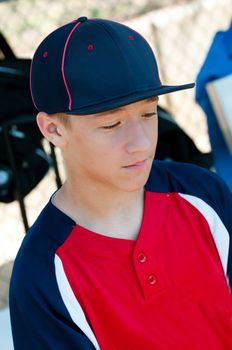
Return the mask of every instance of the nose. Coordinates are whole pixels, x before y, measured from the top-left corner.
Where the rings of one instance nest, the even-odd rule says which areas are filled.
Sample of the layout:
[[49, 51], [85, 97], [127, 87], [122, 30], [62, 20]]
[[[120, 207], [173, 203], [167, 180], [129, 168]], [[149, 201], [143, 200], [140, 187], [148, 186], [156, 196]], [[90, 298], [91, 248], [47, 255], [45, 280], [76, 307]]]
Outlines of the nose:
[[151, 141], [149, 135], [152, 135], [149, 132], [140, 122], [136, 121], [137, 122], [131, 122], [129, 126], [128, 124], [127, 135], [126, 150], [128, 153], [143, 152], [148, 150], [151, 144]]

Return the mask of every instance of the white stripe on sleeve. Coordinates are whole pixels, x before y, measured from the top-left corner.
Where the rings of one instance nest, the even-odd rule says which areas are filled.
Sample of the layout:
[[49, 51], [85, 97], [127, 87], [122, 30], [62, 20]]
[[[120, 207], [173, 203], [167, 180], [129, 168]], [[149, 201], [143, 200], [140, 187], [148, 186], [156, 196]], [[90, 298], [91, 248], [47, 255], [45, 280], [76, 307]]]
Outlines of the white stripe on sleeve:
[[197, 197], [190, 195], [179, 193], [180, 196], [192, 204], [196, 208], [198, 209], [205, 218], [209, 225], [213, 238], [219, 254], [224, 271], [226, 276], [227, 270], [228, 259], [229, 253], [229, 242], [230, 238], [227, 230], [220, 218], [214, 209], [201, 199]]
[[56, 277], [59, 289], [60, 292], [65, 305], [72, 319], [76, 325], [80, 328], [93, 344], [95, 346], [96, 350], [100, 350], [100, 348], [93, 332], [87, 321], [83, 311], [72, 290], [64, 271], [62, 262], [60, 258], [55, 254], [55, 269]]

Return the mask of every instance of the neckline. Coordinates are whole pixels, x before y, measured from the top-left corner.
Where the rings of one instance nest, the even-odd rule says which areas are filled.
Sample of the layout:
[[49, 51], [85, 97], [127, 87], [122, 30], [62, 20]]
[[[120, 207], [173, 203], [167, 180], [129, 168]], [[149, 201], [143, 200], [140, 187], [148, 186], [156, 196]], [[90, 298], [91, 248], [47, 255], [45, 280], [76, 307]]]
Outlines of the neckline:
[[53, 202], [53, 198], [57, 191], [54, 192], [50, 198], [49, 203], [50, 208], [58, 214], [61, 219], [67, 223], [71, 224], [74, 230], [75, 229], [80, 234], [85, 234], [93, 237], [95, 236], [96, 240], [99, 236], [99, 239], [106, 239], [106, 241], [112, 240], [112, 241], [116, 242], [118, 239], [119, 243], [120, 241], [129, 242], [136, 242], [144, 225], [145, 217], [145, 215], [147, 211], [147, 205], [149, 194], [149, 192], [144, 189], [144, 201], [143, 214], [139, 231], [137, 236], [136, 239], [129, 239], [121, 237], [113, 237], [103, 234], [99, 232], [93, 231], [87, 228], [80, 225], [76, 222], [67, 214], [56, 206]]
[[143, 216], [139, 232], [135, 240], [107, 236], [100, 233], [89, 230], [77, 224], [73, 228], [70, 239], [71, 244], [74, 249], [83, 254], [103, 258], [111, 259], [119, 261], [123, 257], [127, 259], [131, 257], [132, 252], [133, 252], [136, 245], [139, 237], [143, 236], [144, 229], [146, 231], [149, 210], [150, 200], [149, 192], [144, 192], [144, 207]]

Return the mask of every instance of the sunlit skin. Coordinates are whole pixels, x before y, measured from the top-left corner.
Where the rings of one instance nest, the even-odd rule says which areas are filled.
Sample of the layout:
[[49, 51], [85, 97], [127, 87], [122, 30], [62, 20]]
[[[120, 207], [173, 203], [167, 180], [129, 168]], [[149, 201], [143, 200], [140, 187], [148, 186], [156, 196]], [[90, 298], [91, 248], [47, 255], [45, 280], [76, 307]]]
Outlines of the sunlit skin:
[[141, 223], [143, 208], [143, 198], [144, 186], [148, 178], [156, 148], [157, 140], [157, 109], [158, 97], [141, 101], [113, 110], [102, 113], [88, 115], [84, 116], [72, 115], [69, 127], [65, 126], [54, 118], [44, 113], [39, 113], [37, 120], [41, 130], [48, 139], [61, 149], [67, 173], [67, 180], [54, 198], [54, 204], [84, 226], [90, 229], [108, 234], [113, 230], [116, 236], [121, 227], [126, 224], [127, 219], [130, 214], [138, 217], [129, 223], [128, 232], [136, 233]]

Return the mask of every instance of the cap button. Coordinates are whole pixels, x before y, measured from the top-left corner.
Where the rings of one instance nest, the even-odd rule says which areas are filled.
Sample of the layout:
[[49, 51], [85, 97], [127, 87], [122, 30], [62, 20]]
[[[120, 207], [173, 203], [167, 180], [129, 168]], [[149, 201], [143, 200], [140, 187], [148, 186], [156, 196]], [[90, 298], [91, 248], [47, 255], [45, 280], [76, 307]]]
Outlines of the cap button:
[[84, 16], [83, 17], [79, 17], [77, 20], [77, 22], [84, 22], [88, 20], [88, 18]]

